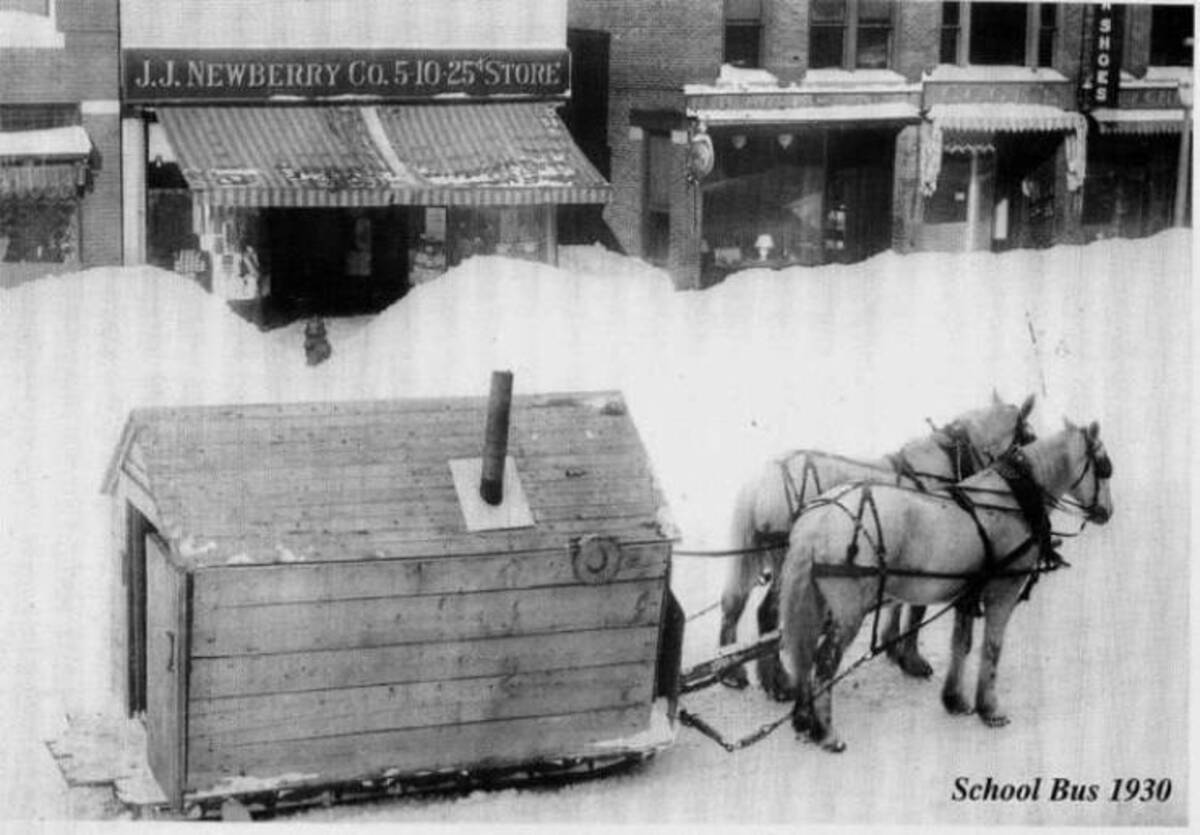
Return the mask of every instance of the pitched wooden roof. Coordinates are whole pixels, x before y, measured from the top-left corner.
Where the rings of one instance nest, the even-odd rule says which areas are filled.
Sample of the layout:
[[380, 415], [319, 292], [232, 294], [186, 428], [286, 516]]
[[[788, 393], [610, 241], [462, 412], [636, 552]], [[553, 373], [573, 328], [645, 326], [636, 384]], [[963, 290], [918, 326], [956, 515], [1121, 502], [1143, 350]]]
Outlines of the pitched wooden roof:
[[673, 536], [651, 468], [621, 395], [613, 391], [513, 397], [508, 451], [515, 463], [535, 523], [532, 527], [469, 533], [451, 477], [450, 460], [481, 456], [487, 398], [466, 398], [138, 409], [132, 412], [106, 477], [104, 490], [115, 493], [119, 479], [133, 479], [153, 500], [161, 533], [171, 542], [176, 556], [189, 566], [485, 553], [562, 548], [573, 536], [607, 534], [623, 542], [650, 542]]

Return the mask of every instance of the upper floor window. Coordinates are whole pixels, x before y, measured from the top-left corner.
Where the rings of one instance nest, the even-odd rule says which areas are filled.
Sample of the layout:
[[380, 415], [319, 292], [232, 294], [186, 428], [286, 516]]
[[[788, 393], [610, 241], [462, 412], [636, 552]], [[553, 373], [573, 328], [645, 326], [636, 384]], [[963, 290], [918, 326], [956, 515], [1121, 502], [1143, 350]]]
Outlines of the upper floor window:
[[1059, 5], [1055, 3], [1046, 2], [1039, 4], [1038, 17], [1038, 29], [1036, 39], [1036, 47], [1037, 51], [1036, 66], [1041, 67], [1052, 67], [1054, 63], [1054, 53], [1058, 24]]
[[1194, 24], [1194, 6], [1189, 3], [1184, 5], [1155, 5], [1152, 10], [1150, 57], [1150, 64], [1156, 66], [1193, 66]]
[[891, 48], [892, 26], [892, 0], [811, 0], [809, 68], [882, 69], [888, 67]]
[[942, 4], [939, 58], [942, 63], [1049, 67], [1053, 65], [1058, 31], [1059, 4], [1054, 2], [1029, 3], [1025, 2], [965, 2], [961, 0], [948, 0]]
[[752, 68], [761, 67], [762, 15], [762, 0], [725, 0], [724, 11], [724, 63], [740, 67]]
[[1027, 4], [1019, 2], [972, 3], [970, 9], [969, 63], [977, 65], [1025, 65], [1026, 51]]

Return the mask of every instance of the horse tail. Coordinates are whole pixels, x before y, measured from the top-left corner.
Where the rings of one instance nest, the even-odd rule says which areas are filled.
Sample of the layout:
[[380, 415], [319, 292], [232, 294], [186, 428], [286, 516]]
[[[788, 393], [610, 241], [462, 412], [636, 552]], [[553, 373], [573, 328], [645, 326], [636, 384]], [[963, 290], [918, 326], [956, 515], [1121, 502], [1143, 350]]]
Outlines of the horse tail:
[[[760, 563], [758, 553], [738, 553], [729, 559], [725, 581], [721, 597], [722, 619], [721, 644], [725, 645], [736, 641], [736, 625], [742, 614], [749, 596], [757, 580]], [[761, 479], [756, 478], [745, 483], [739, 490], [735, 499], [731, 530], [731, 541], [736, 549], [748, 550], [756, 548], [758, 540], [756, 509], [759, 488]]]
[[789, 686], [803, 691], [812, 669], [816, 649], [826, 617], [826, 605], [813, 576], [814, 550], [812, 545], [806, 542], [803, 536], [794, 534], [779, 579], [780, 642], [779, 647], [780, 660], [789, 680]]

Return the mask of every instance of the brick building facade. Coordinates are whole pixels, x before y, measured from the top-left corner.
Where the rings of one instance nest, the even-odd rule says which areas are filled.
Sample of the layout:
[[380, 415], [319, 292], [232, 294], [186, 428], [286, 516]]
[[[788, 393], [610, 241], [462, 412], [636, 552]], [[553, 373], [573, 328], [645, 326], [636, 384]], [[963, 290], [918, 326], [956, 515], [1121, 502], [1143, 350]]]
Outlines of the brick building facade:
[[[625, 250], [667, 267], [680, 287], [704, 287], [736, 268], [856, 261], [881, 251], [1001, 249], [1080, 241], [1115, 234], [1144, 234], [1187, 221], [1190, 165], [1191, 15], [1145, 5], [1117, 6], [1114, 39], [1099, 42], [1101, 6], [1095, 4], [934, 2], [923, 0], [571, 0], [569, 24], [577, 30], [606, 33], [610, 43], [608, 130], [615, 197], [605, 217]], [[1097, 67], [1113, 68], [1121, 90], [1119, 101], [1091, 101]]]
[[121, 263], [121, 160], [119, 95], [118, 0], [0, 0], [0, 287], [11, 286], [34, 277], [95, 266]]

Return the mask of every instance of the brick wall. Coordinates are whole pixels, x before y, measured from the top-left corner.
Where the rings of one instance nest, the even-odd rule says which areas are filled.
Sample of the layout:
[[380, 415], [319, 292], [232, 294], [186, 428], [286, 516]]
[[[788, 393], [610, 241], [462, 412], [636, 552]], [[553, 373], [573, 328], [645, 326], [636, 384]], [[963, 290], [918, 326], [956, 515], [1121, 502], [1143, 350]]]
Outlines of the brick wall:
[[64, 47], [59, 49], [42, 48], [0, 49], [0, 103], [76, 102], [92, 99], [117, 100], [119, 93], [119, 65], [117, 11], [117, 0], [57, 0], [57, 25], [64, 37]]
[[122, 264], [122, 193], [121, 172], [122, 168], [120, 126], [119, 115], [115, 113], [98, 115], [84, 114], [83, 125], [89, 135], [96, 151], [99, 167], [94, 171], [92, 188], [81, 201], [80, 259], [84, 267]]
[[1142, 77], [1149, 63], [1152, 9], [1149, 5], [1136, 6], [1132, 4], [1126, 7], [1124, 33], [1125, 42], [1122, 59], [1124, 64], [1123, 69], [1137, 77]]
[[683, 84], [714, 80], [719, 70], [723, 48], [723, 0], [571, 0], [568, 9], [568, 25], [572, 27], [603, 30], [612, 34], [611, 49], [610, 82], [613, 90], [681, 88]]
[[766, 2], [764, 6], [764, 68], [775, 74], [786, 83], [799, 80], [808, 62], [808, 28], [809, 8], [807, 3], [793, 2]]
[[897, 4], [893, 45], [892, 69], [902, 75], [910, 82], [919, 82], [924, 71], [939, 63], [940, 49], [941, 4], [934, 2], [902, 2]]

